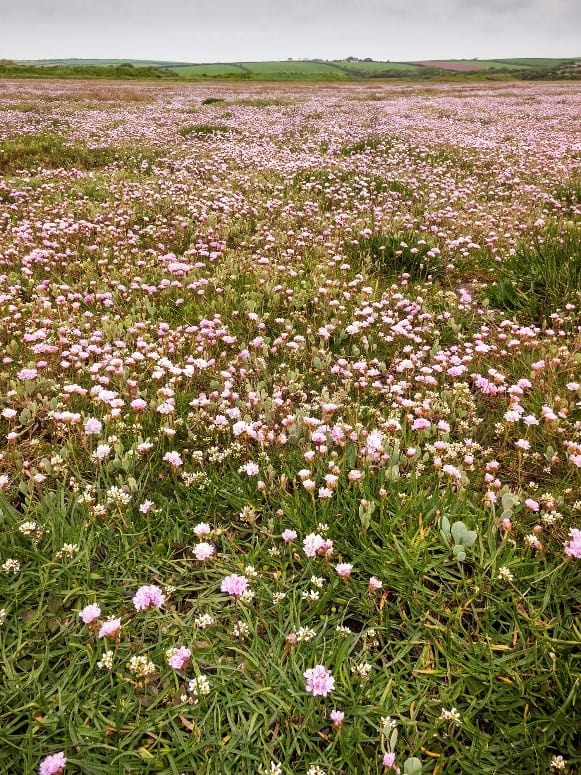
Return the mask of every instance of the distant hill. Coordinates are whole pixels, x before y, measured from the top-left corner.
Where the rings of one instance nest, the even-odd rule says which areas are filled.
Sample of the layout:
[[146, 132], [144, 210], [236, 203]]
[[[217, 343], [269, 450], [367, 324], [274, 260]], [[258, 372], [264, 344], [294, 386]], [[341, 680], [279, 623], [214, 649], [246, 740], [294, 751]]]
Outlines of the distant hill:
[[174, 61], [101, 59], [78, 59], [72, 58], [16, 61], [0, 60], [0, 77], [68, 77], [142, 79], [177, 79], [182, 80], [219, 79], [279, 81], [331, 81], [405, 78], [420, 79], [501, 79], [506, 78], [529, 79], [576, 79], [581, 77], [581, 58], [523, 58], [488, 60], [429, 60], [409, 62], [380, 61], [350, 57], [343, 60], [326, 60], [318, 59], [217, 63], [193, 63]]

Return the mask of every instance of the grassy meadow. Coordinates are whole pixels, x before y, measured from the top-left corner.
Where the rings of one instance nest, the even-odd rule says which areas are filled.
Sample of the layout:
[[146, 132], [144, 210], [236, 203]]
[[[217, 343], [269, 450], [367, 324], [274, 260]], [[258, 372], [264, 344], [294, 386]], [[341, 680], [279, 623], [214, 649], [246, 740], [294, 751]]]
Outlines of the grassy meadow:
[[99, 83], [88, 81], [0, 80], [0, 637], [0, 772], [49, 775], [267, 775], [517, 775], [578, 773], [581, 516], [581, 89], [574, 83], [403, 84]]

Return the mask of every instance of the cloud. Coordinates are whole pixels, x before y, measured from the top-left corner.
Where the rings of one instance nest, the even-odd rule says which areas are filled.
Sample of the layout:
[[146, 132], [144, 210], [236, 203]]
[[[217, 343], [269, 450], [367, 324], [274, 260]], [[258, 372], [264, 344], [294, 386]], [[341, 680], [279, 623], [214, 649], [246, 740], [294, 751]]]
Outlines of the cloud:
[[578, 34], [581, 6], [577, 0], [381, 0], [179, 0], [5, 0], [0, 0], [0, 56], [16, 58], [80, 57], [143, 58], [196, 61], [232, 61], [295, 57], [337, 58], [350, 55], [397, 60], [451, 58], [538, 56], [580, 56]]

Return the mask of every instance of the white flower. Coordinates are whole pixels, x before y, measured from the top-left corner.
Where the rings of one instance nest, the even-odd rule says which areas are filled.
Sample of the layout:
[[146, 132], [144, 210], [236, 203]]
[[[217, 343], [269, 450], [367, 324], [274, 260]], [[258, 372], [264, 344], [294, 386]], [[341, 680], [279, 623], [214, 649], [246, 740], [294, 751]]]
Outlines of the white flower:
[[456, 726], [461, 726], [461, 716], [455, 707], [453, 707], [449, 710], [442, 708], [441, 713], [439, 719], [443, 721], [447, 721], [451, 722]]
[[105, 669], [110, 670], [112, 669], [113, 661], [114, 654], [112, 650], [107, 650], [109, 651], [104, 652], [101, 659], [97, 663], [97, 667], [100, 669]]

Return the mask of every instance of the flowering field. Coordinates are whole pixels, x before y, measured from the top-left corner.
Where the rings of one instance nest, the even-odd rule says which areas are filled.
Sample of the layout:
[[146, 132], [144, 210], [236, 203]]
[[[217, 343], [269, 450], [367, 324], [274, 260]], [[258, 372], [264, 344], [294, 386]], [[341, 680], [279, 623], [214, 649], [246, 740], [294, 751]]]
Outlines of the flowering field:
[[146, 773], [339, 774], [576, 773], [581, 763], [575, 742], [579, 644], [578, 571], [581, 554], [581, 87], [573, 85], [175, 86], [0, 81], [0, 314], [2, 318], [0, 500], [0, 772], [49, 775]]

